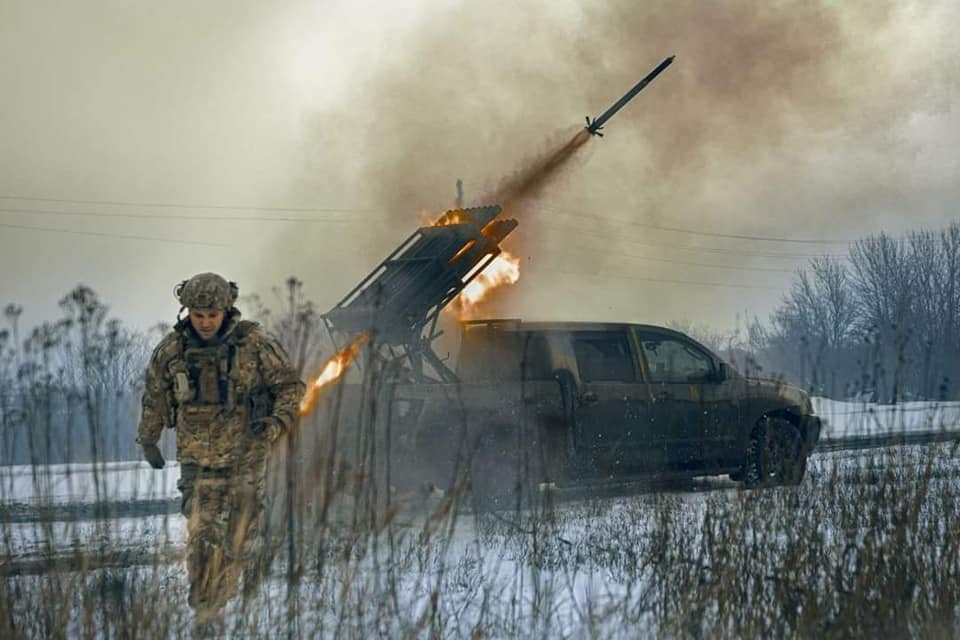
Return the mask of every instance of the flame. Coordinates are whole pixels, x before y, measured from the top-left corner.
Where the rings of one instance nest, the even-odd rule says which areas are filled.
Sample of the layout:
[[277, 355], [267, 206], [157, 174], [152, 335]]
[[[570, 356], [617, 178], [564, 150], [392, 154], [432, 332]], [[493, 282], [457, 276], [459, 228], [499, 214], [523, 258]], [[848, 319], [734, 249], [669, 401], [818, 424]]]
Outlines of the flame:
[[494, 290], [516, 283], [520, 277], [520, 259], [503, 250], [495, 259], [464, 288], [452, 304], [446, 308], [463, 320], [469, 318], [479, 304]]
[[349, 346], [333, 355], [324, 365], [319, 372], [308, 385], [300, 406], [300, 416], [306, 416], [312, 411], [324, 388], [342, 378], [348, 367], [357, 356], [368, 338], [367, 334], [359, 334]]
[[445, 212], [439, 219], [434, 222], [432, 226], [445, 226], [461, 224], [473, 223], [474, 221], [472, 217], [464, 211], [459, 209], [455, 209]]

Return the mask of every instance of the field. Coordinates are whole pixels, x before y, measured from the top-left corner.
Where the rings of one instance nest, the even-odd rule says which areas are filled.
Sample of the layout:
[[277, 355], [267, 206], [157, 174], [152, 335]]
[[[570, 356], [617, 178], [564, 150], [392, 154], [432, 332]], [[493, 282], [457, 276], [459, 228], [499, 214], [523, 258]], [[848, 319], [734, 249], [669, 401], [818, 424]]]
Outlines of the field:
[[[704, 478], [684, 483], [622, 485], [599, 496], [573, 491], [544, 492], [537, 510], [475, 513], [469, 492], [428, 492], [376, 501], [362, 479], [347, 483], [327, 501], [301, 495], [293, 518], [286, 517], [282, 487], [276, 487], [272, 571], [257, 593], [233, 600], [218, 633], [239, 637], [282, 634], [291, 637], [745, 637], [952, 636], [960, 621], [960, 491], [957, 444], [944, 443], [816, 453], [801, 487], [745, 491], [726, 478]], [[185, 529], [177, 510], [176, 464], [156, 473], [141, 463], [4, 468], [1, 472], [3, 506], [0, 624], [4, 637], [191, 637], [195, 632], [181, 559]], [[898, 408], [821, 402], [817, 409], [831, 421], [827, 434], [848, 436], [946, 426], [955, 407], [919, 404]]]

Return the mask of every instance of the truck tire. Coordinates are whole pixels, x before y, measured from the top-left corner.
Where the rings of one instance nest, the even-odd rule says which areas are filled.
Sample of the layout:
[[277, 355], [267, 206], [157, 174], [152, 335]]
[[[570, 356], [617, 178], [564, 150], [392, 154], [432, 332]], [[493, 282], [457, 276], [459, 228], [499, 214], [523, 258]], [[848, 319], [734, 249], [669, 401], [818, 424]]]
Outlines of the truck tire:
[[806, 470], [806, 456], [804, 451], [802, 434], [796, 426], [784, 418], [766, 416], [758, 422], [751, 435], [746, 454], [746, 463], [743, 473], [743, 481], [746, 487], [761, 487], [781, 485], [796, 485], [800, 483]]

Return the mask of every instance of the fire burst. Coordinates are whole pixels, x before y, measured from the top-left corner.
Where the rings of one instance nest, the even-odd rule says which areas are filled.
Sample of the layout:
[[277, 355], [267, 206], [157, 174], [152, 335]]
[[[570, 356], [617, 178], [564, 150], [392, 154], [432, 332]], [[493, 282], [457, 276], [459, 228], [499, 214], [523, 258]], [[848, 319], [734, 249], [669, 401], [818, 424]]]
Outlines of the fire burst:
[[465, 212], [461, 209], [456, 209], [445, 212], [439, 219], [432, 223], [432, 226], [437, 227], [472, 223], [476, 222]]
[[318, 375], [314, 377], [308, 385], [300, 406], [300, 415], [304, 416], [309, 414], [313, 409], [323, 389], [327, 386], [341, 379], [349, 366], [357, 356], [368, 338], [367, 334], [359, 334], [349, 346], [333, 355], [324, 365]]
[[503, 251], [479, 274], [462, 290], [456, 300], [448, 308], [462, 320], [469, 318], [480, 302], [488, 296], [490, 292], [503, 286], [512, 285], [520, 279], [520, 259], [507, 252]]

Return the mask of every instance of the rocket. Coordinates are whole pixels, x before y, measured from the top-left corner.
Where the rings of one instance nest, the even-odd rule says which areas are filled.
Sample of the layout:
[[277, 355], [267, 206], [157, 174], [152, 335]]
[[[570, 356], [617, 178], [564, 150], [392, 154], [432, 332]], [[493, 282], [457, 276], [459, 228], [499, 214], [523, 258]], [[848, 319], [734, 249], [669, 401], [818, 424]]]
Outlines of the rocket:
[[600, 131], [605, 123], [633, 98], [673, 62], [675, 56], [670, 56], [663, 61], [646, 76], [633, 87], [622, 97], [602, 114], [592, 121], [589, 116], [585, 118], [587, 123], [586, 130], [591, 134], [603, 137], [603, 135]]

